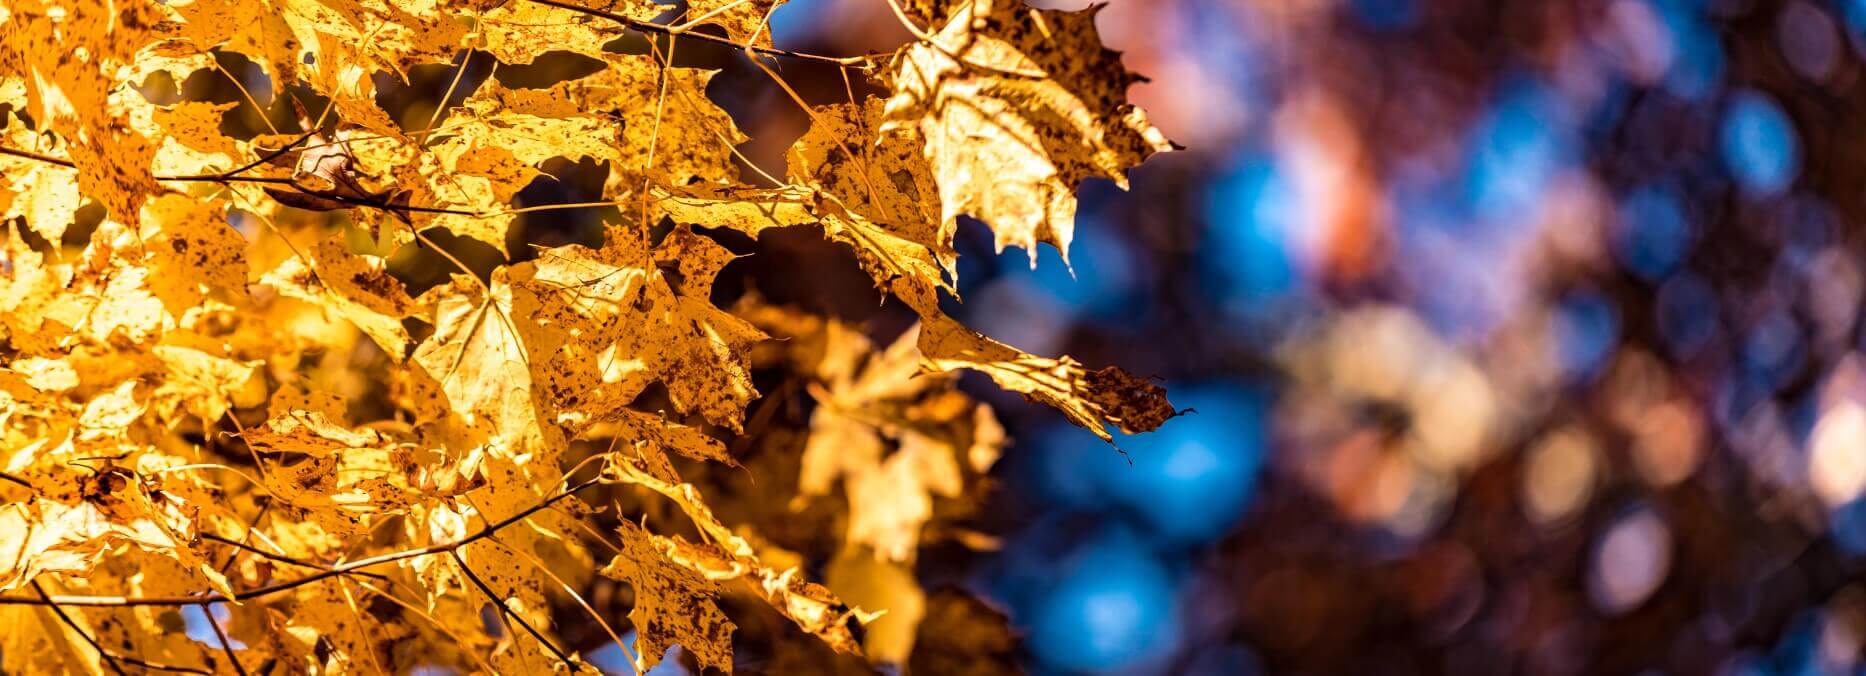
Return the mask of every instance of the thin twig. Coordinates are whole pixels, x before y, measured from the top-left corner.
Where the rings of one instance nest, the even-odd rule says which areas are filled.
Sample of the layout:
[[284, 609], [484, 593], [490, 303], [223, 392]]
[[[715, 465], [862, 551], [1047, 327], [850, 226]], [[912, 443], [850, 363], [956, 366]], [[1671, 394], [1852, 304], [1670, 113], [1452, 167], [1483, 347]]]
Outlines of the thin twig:
[[217, 174], [190, 175], [163, 177], [158, 177], [158, 180], [183, 181], [207, 181], [224, 180], [238, 175], [274, 160], [302, 144], [315, 134], [316, 128], [315, 127], [302, 133], [291, 142], [275, 150], [270, 151], [250, 162], [237, 168]]
[[[281, 554], [270, 552], [250, 544], [211, 533], [204, 532], [199, 534], [202, 539], [234, 547], [270, 560], [318, 570], [331, 570], [332, 566], [304, 560]], [[352, 571], [348, 574], [384, 580], [386, 576], [365, 571]]]
[[[238, 168], [213, 174], [173, 175], [156, 175], [154, 180], [178, 182], [213, 182], [222, 183], [241, 182], [264, 183], [289, 183], [291, 179], [239, 176], [245, 172], [273, 160], [301, 144], [311, 136], [313, 132], [306, 132], [287, 145], [272, 151]], [[0, 155], [6, 155], [29, 159], [67, 168], [77, 168], [72, 160], [14, 148], [0, 147]]]
[[[124, 672], [116, 658], [102, 647], [94, 637], [84, 630], [64, 612], [64, 609], [57, 606], [52, 606], [52, 610], [63, 623], [79, 636], [96, 651], [101, 659], [110, 667], [111, 671], [122, 676]], [[35, 579], [32, 584], [35, 591], [41, 599], [49, 598], [42, 585]]]
[[[535, 556], [517, 547], [508, 545], [495, 535], [488, 540], [524, 560], [560, 586], [567, 595], [587, 613], [608, 636], [613, 641], [620, 647], [625, 643], [622, 638], [596, 610], [571, 586]], [[636, 676], [640, 676], [639, 669], [631, 661], [631, 668], [635, 670]]]
[[[683, 22], [669, 28], [679, 31], [685, 31], [690, 30], [696, 26], [706, 22], [713, 17], [728, 11], [748, 1], [749, 0], [734, 0], [727, 4], [720, 6], [695, 17], [683, 17]], [[688, 13], [692, 12], [690, 7]]]
[[[462, 50], [460, 59], [460, 63], [456, 69], [449, 85], [442, 97], [435, 105], [426, 126], [426, 130], [432, 130], [439, 122], [440, 117], [447, 109], [451, 100], [463, 78], [473, 54], [473, 50]], [[478, 29], [479, 18], [476, 13], [474, 18], [475, 30]], [[425, 144], [433, 139], [432, 135], [427, 135], [423, 142]]]
[[498, 606], [503, 615], [515, 622], [565, 664], [571, 672], [577, 671], [576, 664], [572, 659], [553, 644], [546, 637], [515, 611], [505, 604], [504, 599], [485, 582], [469, 567], [456, 548], [446, 551], [460, 569], [488, 598], [491, 602]]
[[75, 169], [75, 165], [72, 161], [43, 154], [12, 148], [0, 147], [0, 155], [6, 155], [24, 158]]
[[[84, 630], [60, 606], [52, 605], [51, 609], [59, 619], [96, 650], [116, 673], [123, 673], [118, 663], [124, 663], [150, 670], [182, 673], [211, 674], [208, 670], [198, 668], [175, 666], [151, 662], [130, 656], [116, 654], [105, 649], [97, 639]], [[35, 579], [32, 584], [36, 592], [42, 597], [48, 596], [40, 583]]]
[[865, 66], [889, 55], [876, 53], [850, 57], [835, 57], [797, 52], [789, 50], [738, 43], [726, 37], [697, 32], [691, 32], [685, 27], [670, 26], [632, 18], [604, 10], [553, 0], [528, 0], [528, 1], [610, 20], [639, 32], [671, 36], [686, 35], [701, 40], [729, 46], [764, 55], [813, 61], [844, 66]]
[[93, 595], [77, 596], [55, 595], [43, 598], [0, 596], [0, 605], [50, 605], [92, 607], [159, 606], [181, 606], [247, 600], [265, 596], [378, 565], [447, 552], [484, 538], [603, 480], [600, 475], [579, 483], [558, 494], [503, 520], [493, 523], [470, 535], [457, 541], [389, 553], [337, 565], [303, 577], [227, 594], [217, 592], [194, 596], [170, 597], [134, 597]]
[[228, 659], [232, 664], [236, 672], [241, 676], [247, 676], [247, 671], [236, 655], [227, 636], [221, 628], [218, 622], [213, 616], [212, 607], [207, 604], [201, 604], [199, 607], [209, 625], [212, 629]]
[[[377, 588], [367, 582], [357, 580], [356, 584], [380, 598], [387, 600], [416, 615], [425, 619], [438, 630], [452, 639], [463, 648], [471, 643], [422, 608], [396, 597], [391, 591]], [[462, 653], [471, 657], [484, 673], [496, 673], [476, 651], [462, 649]], [[383, 582], [392, 587], [398, 586], [393, 580], [385, 578]]]

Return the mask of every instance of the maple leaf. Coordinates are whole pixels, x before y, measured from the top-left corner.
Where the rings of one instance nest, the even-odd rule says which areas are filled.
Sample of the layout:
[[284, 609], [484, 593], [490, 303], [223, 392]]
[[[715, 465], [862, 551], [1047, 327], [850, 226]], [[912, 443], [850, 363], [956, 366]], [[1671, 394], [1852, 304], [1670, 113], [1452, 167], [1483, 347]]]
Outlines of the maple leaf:
[[[189, 514], [172, 503], [154, 503], [130, 466], [112, 464], [89, 473], [70, 471], [62, 461], [80, 457], [99, 446], [69, 439], [58, 447], [10, 460], [8, 474], [24, 478], [32, 497], [11, 501], [0, 514], [0, 591], [16, 589], [44, 572], [70, 572], [88, 570], [116, 546], [130, 546], [171, 556], [185, 565], [207, 574], [223, 590], [226, 584], [188, 547], [195, 527]], [[132, 396], [133, 381], [95, 399], [85, 411], [80, 425], [104, 434], [119, 432], [143, 412]], [[145, 452], [134, 445], [105, 441], [124, 458]]]
[[630, 620], [638, 629], [636, 669], [644, 673], [657, 665], [668, 648], [679, 644], [695, 655], [701, 667], [732, 672], [730, 639], [735, 626], [716, 605], [721, 592], [718, 584], [695, 570], [681, 565], [670, 559], [654, 536], [635, 524], [625, 521], [617, 528], [621, 544], [620, 553], [600, 571], [602, 575], [628, 582], [635, 591], [637, 601], [630, 613]]
[[549, 99], [553, 106], [567, 106], [613, 121], [620, 129], [616, 152], [624, 160], [614, 165], [608, 192], [636, 188], [644, 178], [666, 185], [684, 185], [698, 181], [731, 183], [739, 178], [733, 158], [734, 146], [749, 140], [726, 112], [708, 99], [706, 92], [718, 70], [660, 66], [653, 57], [606, 54], [601, 57], [607, 66], [593, 75], [552, 87], [563, 94]]
[[1012, 244], [1024, 248], [1035, 266], [1037, 242], [1049, 242], [1067, 259], [1076, 207], [1075, 188], [1084, 178], [1106, 178], [1126, 188], [1126, 171], [1153, 154], [1174, 147], [1125, 96], [1128, 86], [1142, 79], [1122, 66], [1116, 53], [1103, 47], [1093, 23], [1100, 6], [1078, 11], [1028, 9], [1020, 0], [963, 0], [928, 40], [911, 44], [898, 54], [888, 81], [894, 95], [887, 101], [885, 131], [914, 135], [910, 144], [923, 144], [939, 190], [943, 228], [950, 232], [961, 214], [979, 218], [993, 229], [998, 250]]
[[937, 293], [946, 287], [930, 248], [891, 235], [865, 221], [844, 221], [848, 213], [829, 208], [830, 217], [813, 212], [808, 195], [792, 190], [739, 191], [729, 197], [689, 190], [683, 196], [660, 191], [657, 207], [677, 222], [735, 229], [756, 236], [774, 228], [813, 223], [822, 224], [827, 237], [850, 244], [878, 287], [891, 292], [922, 316], [924, 324], [920, 342], [925, 368], [939, 372], [964, 368], [984, 372], [1005, 389], [1022, 393], [1059, 409], [1074, 423], [1089, 429], [1105, 440], [1113, 440], [1104, 425], [1109, 421], [1130, 432], [1152, 431], [1176, 414], [1162, 389], [1113, 366], [1091, 371], [1070, 357], [1046, 358], [1025, 353], [967, 329], [938, 308]]
[[17, 606], [0, 609], [0, 621], [15, 629], [0, 637], [0, 667], [11, 673], [27, 673], [33, 670], [64, 673], [100, 673], [103, 669], [102, 660], [73, 629], [69, 628], [57, 615], [57, 610], [51, 607]]
[[202, 420], [218, 420], [230, 409], [236, 407], [252, 407], [264, 400], [265, 390], [259, 369], [260, 362], [236, 360], [191, 347], [179, 345], [157, 345], [151, 351], [165, 367], [167, 376], [151, 396], [152, 400], [165, 402], [169, 405], [184, 408]]
[[540, 165], [553, 158], [592, 159], [611, 164], [609, 193], [631, 190], [645, 177], [678, 185], [698, 180], [725, 181], [736, 177], [731, 146], [746, 140], [728, 116], [704, 97], [713, 71], [685, 68], [659, 68], [650, 57], [600, 53], [604, 67], [589, 76], [560, 82], [543, 89], [508, 88], [495, 82], [484, 85], [464, 102], [442, 132], [434, 134], [418, 162], [400, 153], [367, 164], [397, 170], [403, 185], [421, 187], [409, 197], [412, 206], [462, 210], [469, 214], [412, 214], [418, 227], [442, 227], [505, 250], [508, 230], [515, 219], [508, 206], [517, 192], [542, 175]]
[[926, 245], [906, 239], [832, 201], [820, 199], [818, 193], [793, 189], [745, 189], [726, 192], [698, 186], [677, 192], [657, 188], [653, 193], [655, 209], [679, 223], [733, 229], [755, 237], [777, 228], [814, 224], [821, 228], [825, 238], [850, 246], [862, 267], [874, 280], [877, 287], [902, 299], [918, 311], [937, 312], [937, 297], [941, 291], [956, 294], [944, 275], [934, 251]]
[[[872, 620], [878, 615], [846, 606], [826, 588], [802, 579], [796, 568], [778, 570], [764, 564], [749, 541], [727, 528], [709, 509], [697, 489], [690, 484], [670, 484], [643, 472], [627, 459], [612, 455], [609, 470], [622, 480], [647, 488], [674, 502], [712, 544], [692, 544], [681, 539], [650, 535], [651, 544], [662, 556], [681, 567], [700, 574], [703, 579], [714, 582], [739, 581], [801, 629], [842, 653], [861, 653], [850, 626]], [[637, 664], [645, 671], [644, 661], [651, 652], [644, 647]], [[619, 571], [631, 570], [622, 564], [611, 563]], [[663, 631], [650, 623], [649, 630]], [[730, 670], [729, 662], [721, 669]]]
[[664, 384], [676, 410], [698, 412], [714, 423], [738, 429], [746, 403], [756, 396], [743, 353], [765, 336], [746, 322], [712, 305], [709, 297], [714, 275], [733, 257], [724, 247], [688, 230], [675, 230], [651, 251], [640, 234], [625, 228], [610, 228], [607, 245], [597, 251], [574, 246], [545, 251], [533, 267], [521, 266], [514, 279], [524, 279], [528, 298], [537, 304], [536, 317], [557, 327], [540, 335], [539, 343], [549, 346], [543, 388], [560, 412], [587, 420], [602, 420], [654, 382]]
[[482, 420], [490, 421], [494, 428], [510, 442], [534, 438], [543, 433], [531, 391], [531, 356], [512, 317], [512, 289], [501, 279], [495, 279], [491, 288], [483, 291], [459, 276], [454, 281], [424, 294], [423, 298], [434, 306], [434, 334], [417, 347], [411, 359], [440, 384], [452, 411], [470, 424]]
[[286, 296], [310, 303], [353, 324], [393, 358], [400, 359], [405, 355], [411, 339], [401, 320], [415, 312], [415, 303], [401, 283], [386, 272], [386, 263], [378, 257], [353, 254], [342, 240], [333, 238], [322, 241], [306, 255], [288, 258], [259, 281]]
[[141, 210], [141, 245], [147, 253], [142, 265], [152, 273], [148, 288], [173, 315], [179, 316], [198, 306], [212, 293], [241, 297], [246, 296], [247, 268], [245, 258], [246, 240], [225, 221], [224, 207], [204, 203], [178, 193], [167, 193], [150, 200]]
[[986, 481], [983, 473], [996, 461], [1006, 439], [990, 408], [962, 394], [952, 373], [923, 373], [915, 330], [905, 332], [879, 352], [861, 331], [842, 322], [748, 299], [734, 309], [782, 340], [780, 353], [788, 368], [808, 377], [807, 390], [818, 403], [810, 418], [807, 437], [797, 456], [796, 495], [783, 510], [807, 509], [813, 496], [834, 496], [848, 510], [837, 554], [828, 567], [824, 583], [847, 603], [888, 610], [884, 616], [864, 622], [863, 647], [872, 660], [903, 662], [912, 653], [925, 595], [911, 573], [915, 553], [924, 541], [952, 537], [965, 546], [985, 547], [990, 544], [952, 527], [980, 505]]
[[834, 104], [817, 108], [811, 113], [812, 125], [786, 152], [788, 175], [820, 193], [832, 196], [844, 209], [885, 228], [890, 235], [929, 248], [948, 276], [956, 276], [953, 221], [942, 221], [939, 191], [920, 144], [909, 134], [879, 134], [885, 123], [882, 100], [866, 97], [862, 105]]
[[825, 582], [848, 602], [864, 606], [888, 609], [885, 615], [865, 624], [863, 646], [871, 661], [904, 664], [913, 652], [915, 633], [925, 614], [925, 593], [915, 579], [910, 565], [878, 559], [867, 552], [851, 547], [832, 560], [827, 569]]
[[240, 163], [244, 154], [241, 143], [220, 131], [227, 113], [236, 107], [237, 103], [214, 104], [196, 101], [186, 101], [167, 106], [150, 105], [139, 96], [121, 97], [129, 109], [129, 123], [145, 136], [161, 140], [150, 168], [156, 174], [177, 175], [208, 174]]
[[593, 422], [611, 419], [651, 383], [662, 382], [677, 410], [699, 412], [715, 423], [737, 428], [746, 403], [755, 396], [742, 353], [764, 336], [747, 323], [711, 305], [706, 292], [719, 268], [732, 256], [721, 246], [687, 231], [673, 233], [654, 251], [632, 230], [612, 228], [607, 247], [594, 250], [574, 245], [544, 251], [536, 261], [502, 269], [483, 300], [458, 282], [438, 294], [435, 335], [416, 349], [415, 358], [443, 387], [457, 414], [490, 419], [510, 438], [529, 436], [543, 423], [564, 424], [572, 435]]
[[150, 170], [157, 147], [149, 138], [134, 132], [119, 105], [113, 105], [114, 71], [127, 65], [142, 48], [159, 37], [155, 30], [165, 15], [162, 5], [146, 0], [134, 0], [121, 3], [50, 3], [39, 0], [27, 0], [9, 4], [7, 20], [0, 24], [0, 73], [22, 77], [33, 118], [61, 137], [77, 171], [78, 184], [83, 194], [101, 203], [112, 216], [132, 225], [144, 200], [163, 191]]
[[[557, 49], [599, 59], [615, 55], [603, 51], [603, 45], [623, 35], [626, 29], [615, 22], [589, 13], [523, 0], [501, 3], [477, 15], [486, 50], [505, 64], [528, 64], [541, 55]], [[652, 19], [666, 9], [650, 0], [597, 0], [579, 3], [583, 7], [645, 21]]]
[[[82, 206], [83, 198], [72, 168], [28, 159], [0, 155], [0, 218], [7, 220], [22, 219], [40, 237], [53, 242], [59, 241], [75, 219], [77, 210]], [[16, 121], [4, 130], [4, 142], [10, 147], [43, 153], [44, 149], [36, 148], [38, 137]]]
[[619, 409], [605, 416], [617, 429], [617, 434], [636, 445], [638, 453], [643, 454], [650, 473], [658, 479], [678, 483], [679, 478], [669, 461], [666, 452], [671, 451], [695, 460], [712, 461], [728, 465], [737, 465], [724, 444], [696, 428], [672, 422], [661, 417], [628, 409]]

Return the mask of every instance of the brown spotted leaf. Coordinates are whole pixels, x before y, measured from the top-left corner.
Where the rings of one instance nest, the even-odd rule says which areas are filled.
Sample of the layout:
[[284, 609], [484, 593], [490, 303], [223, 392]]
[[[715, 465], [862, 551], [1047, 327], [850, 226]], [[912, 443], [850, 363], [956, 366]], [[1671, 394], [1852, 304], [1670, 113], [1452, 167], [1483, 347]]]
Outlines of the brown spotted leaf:
[[886, 104], [887, 130], [910, 135], [908, 145], [922, 144], [938, 188], [943, 232], [950, 232], [961, 214], [979, 218], [993, 229], [998, 250], [1012, 244], [1026, 249], [1034, 266], [1037, 242], [1049, 242], [1067, 257], [1076, 211], [1075, 187], [1086, 178], [1104, 178], [1126, 188], [1126, 172], [1153, 154], [1174, 148], [1142, 110], [1127, 102], [1126, 88], [1142, 78], [1122, 67], [1117, 53], [1103, 47], [1094, 25], [1097, 8], [1072, 11], [1030, 9], [1020, 0], [963, 0], [932, 33], [932, 41], [912, 43], [896, 55], [889, 78], [893, 94]]

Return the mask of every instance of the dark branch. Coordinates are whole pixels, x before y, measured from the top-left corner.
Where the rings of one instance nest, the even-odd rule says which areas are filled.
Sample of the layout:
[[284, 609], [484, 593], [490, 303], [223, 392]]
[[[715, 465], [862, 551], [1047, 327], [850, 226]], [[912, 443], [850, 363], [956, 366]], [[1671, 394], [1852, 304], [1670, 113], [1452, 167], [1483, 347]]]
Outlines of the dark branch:
[[[301, 145], [315, 134], [315, 128], [305, 131], [291, 142], [238, 168], [222, 173], [221, 176], [229, 176], [241, 174], [260, 165], [268, 163]], [[182, 180], [180, 177], [173, 180]]]
[[218, 621], [213, 617], [212, 607], [206, 604], [199, 606], [207, 622], [212, 629], [228, 659], [239, 676], [249, 676], [247, 671], [236, 655], [227, 636], [220, 626]]
[[18, 149], [0, 147], [0, 155], [6, 155], [24, 158], [75, 169], [75, 164], [69, 160]]
[[[246, 543], [210, 533], [200, 533], [202, 539], [234, 547], [270, 560], [318, 570], [331, 570], [331, 566], [317, 563], [267, 551]], [[387, 579], [379, 574], [362, 571], [352, 571], [350, 574], [378, 579]]]
[[[219, 183], [240, 182], [269, 183], [289, 183], [290, 179], [279, 178], [245, 177], [239, 175], [256, 167], [271, 161], [301, 144], [311, 136], [311, 131], [301, 135], [285, 146], [272, 151], [240, 167], [220, 173], [165, 176], [160, 175], [153, 177], [160, 181], [187, 182], [215, 182]], [[63, 167], [76, 169], [74, 161], [53, 156], [14, 148], [0, 147], [0, 154], [38, 161]]]
[[243, 591], [237, 590], [231, 595], [216, 592], [194, 596], [169, 597], [77, 596], [56, 595], [40, 598], [0, 596], [0, 605], [44, 605], [90, 607], [163, 606], [181, 606], [247, 600], [277, 593], [338, 576], [355, 574], [357, 570], [393, 562], [452, 551], [467, 544], [485, 538], [603, 480], [598, 476], [579, 483], [554, 496], [501, 521], [491, 524], [458, 541], [378, 555], [327, 568], [301, 578], [279, 582]]
[[[125, 663], [151, 670], [186, 673], [211, 674], [208, 670], [189, 667], [180, 667], [156, 663], [129, 656], [117, 655], [103, 648], [97, 639], [81, 628], [66, 612], [63, 608], [49, 603], [52, 610], [61, 621], [93, 648], [115, 673], [124, 674], [119, 663]], [[42, 599], [50, 598], [36, 579], [32, 584], [35, 591]]]
[[834, 57], [738, 43], [724, 37], [678, 29], [674, 27], [636, 19], [604, 10], [582, 6], [557, 0], [527, 0], [534, 3], [563, 9], [609, 20], [643, 33], [673, 36], [684, 36], [728, 46], [759, 54], [827, 63], [843, 66], [853, 66], [866, 65], [886, 55], [872, 54], [850, 57]]
[[479, 589], [496, 605], [504, 616], [515, 622], [565, 664], [571, 672], [577, 671], [574, 661], [552, 643], [540, 632], [521, 616], [504, 603], [504, 599], [475, 573], [471, 569], [455, 547], [447, 552], [456, 564]]

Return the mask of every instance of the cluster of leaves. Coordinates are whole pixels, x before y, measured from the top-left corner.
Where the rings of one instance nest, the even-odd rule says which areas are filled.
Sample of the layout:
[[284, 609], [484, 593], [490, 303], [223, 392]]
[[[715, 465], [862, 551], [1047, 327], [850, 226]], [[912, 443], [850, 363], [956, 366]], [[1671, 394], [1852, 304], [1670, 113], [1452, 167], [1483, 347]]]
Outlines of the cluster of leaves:
[[[733, 668], [728, 597], [751, 597], [836, 651], [904, 661], [925, 603], [910, 568], [939, 501], [974, 493], [1004, 440], [991, 411], [955, 389], [956, 370], [977, 370], [1110, 439], [1107, 425], [1144, 432], [1174, 414], [1160, 389], [1121, 370], [1025, 353], [971, 331], [941, 312], [940, 295], [956, 296], [954, 233], [961, 215], [983, 220], [1003, 245], [1068, 247], [1077, 183], [1090, 176], [1112, 179], [1169, 144], [1124, 97], [1133, 76], [1098, 42], [1091, 12], [1036, 11], [1015, 0], [913, 0], [892, 7], [917, 38], [894, 53], [837, 59], [774, 48], [765, 24], [779, 0], [689, 0], [682, 22], [656, 23], [671, 8], [645, 0], [118, 0], [17, 0], [0, 9], [0, 421], [0, 602], [2, 670], [405, 671], [422, 665], [517, 674], [586, 669], [558, 610], [577, 609], [621, 642], [583, 593], [604, 581], [627, 586], [640, 670], [678, 644], [703, 668]], [[723, 520], [687, 474], [740, 468], [758, 368], [778, 369], [815, 403], [797, 453], [760, 455], [800, 503], [835, 501], [838, 587], [907, 576], [854, 607], [801, 573], [802, 556], [757, 533], [755, 508]], [[920, 325], [879, 351], [856, 327], [743, 298], [728, 309], [713, 304], [713, 280], [735, 257], [711, 232], [760, 233], [803, 226], [850, 248], [878, 288], [918, 314]], [[828, 62], [892, 95], [806, 109], [813, 126], [788, 152], [787, 179], [741, 180], [734, 146], [746, 139], [704, 92], [712, 72], [673, 66], [666, 53], [685, 38], [733, 45], [764, 72], [785, 58]], [[378, 79], [475, 52], [518, 66], [554, 50], [594, 59], [589, 73], [534, 89], [489, 80], [417, 129], [398, 123], [378, 104]], [[612, 209], [601, 243], [506, 251], [517, 195], [558, 158], [603, 166], [603, 202], [558, 207]], [[299, 127], [245, 137], [224, 132], [232, 104], [152, 102], [142, 83], [220, 71], [228, 53], [249, 59], [299, 111]], [[460, 271], [416, 294], [386, 264], [405, 246], [446, 256]], [[433, 241], [434, 229], [496, 247], [509, 262], [477, 276]], [[201, 606], [218, 641], [195, 641], [180, 631], [185, 607]], [[649, 55], [611, 51], [629, 33], [654, 37]]]

